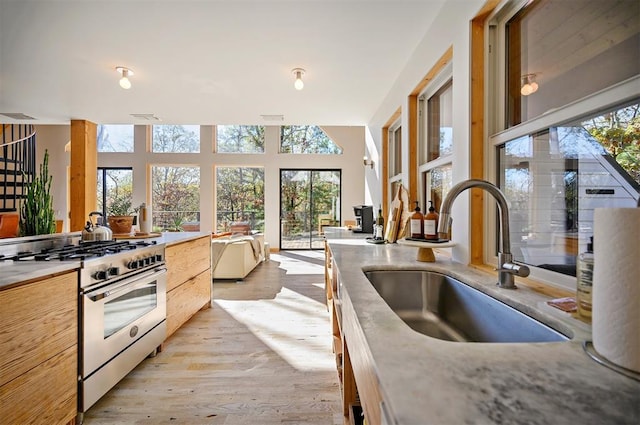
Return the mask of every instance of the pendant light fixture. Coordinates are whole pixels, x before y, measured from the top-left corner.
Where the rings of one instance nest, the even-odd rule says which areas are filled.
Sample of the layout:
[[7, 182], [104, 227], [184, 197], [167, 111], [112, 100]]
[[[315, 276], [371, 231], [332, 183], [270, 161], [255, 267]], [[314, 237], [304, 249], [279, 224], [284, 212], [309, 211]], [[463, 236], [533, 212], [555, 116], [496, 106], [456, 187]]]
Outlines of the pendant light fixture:
[[127, 90], [131, 88], [131, 83], [128, 77], [132, 75], [134, 75], [133, 71], [125, 67], [119, 66], [115, 68], [117, 72], [121, 75], [121, 77], [119, 81], [119, 84], [122, 88]]
[[295, 75], [295, 79], [294, 86], [296, 90], [302, 90], [304, 87], [304, 83], [302, 79], [302, 75], [304, 75], [305, 71], [304, 69], [300, 68], [294, 68], [291, 72]]

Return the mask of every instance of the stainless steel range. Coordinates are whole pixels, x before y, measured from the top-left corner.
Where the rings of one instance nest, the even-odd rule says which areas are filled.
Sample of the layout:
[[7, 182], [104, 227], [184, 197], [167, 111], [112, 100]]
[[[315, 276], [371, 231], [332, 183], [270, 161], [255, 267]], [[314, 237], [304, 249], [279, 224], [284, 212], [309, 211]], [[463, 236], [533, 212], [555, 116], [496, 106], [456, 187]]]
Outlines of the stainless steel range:
[[103, 241], [81, 242], [79, 237], [72, 236], [67, 238], [47, 238], [23, 242], [9, 250], [5, 245], [0, 250], [0, 260], [27, 261], [79, 261], [81, 269], [79, 275], [79, 420], [81, 424], [85, 412], [110, 389], [150, 354], [154, 354], [166, 337], [166, 284], [165, 245], [147, 241]]

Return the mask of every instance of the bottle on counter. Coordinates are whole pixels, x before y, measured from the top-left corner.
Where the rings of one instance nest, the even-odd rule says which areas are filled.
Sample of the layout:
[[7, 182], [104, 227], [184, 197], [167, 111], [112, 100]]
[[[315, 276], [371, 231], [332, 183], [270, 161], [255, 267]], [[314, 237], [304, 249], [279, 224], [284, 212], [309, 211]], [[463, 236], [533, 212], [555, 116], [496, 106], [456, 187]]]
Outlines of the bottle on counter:
[[593, 237], [590, 237], [590, 241], [587, 245], [587, 251], [580, 254], [577, 263], [577, 289], [576, 298], [578, 315], [584, 318], [592, 318], [592, 300], [593, 278], [594, 259], [593, 250]]
[[375, 240], [383, 240], [384, 238], [384, 218], [382, 214], [382, 209], [380, 205], [378, 212], [378, 215], [376, 221], [374, 236]]
[[424, 238], [428, 240], [434, 240], [438, 239], [437, 228], [439, 215], [435, 211], [432, 201], [428, 201], [430, 205], [428, 209], [428, 213], [424, 217]]
[[424, 223], [423, 224], [424, 216], [420, 211], [420, 208], [417, 201], [415, 201], [416, 207], [415, 205], [414, 212], [410, 218], [410, 230], [411, 238], [418, 239], [423, 239], [423, 235], [424, 233], [423, 229]]

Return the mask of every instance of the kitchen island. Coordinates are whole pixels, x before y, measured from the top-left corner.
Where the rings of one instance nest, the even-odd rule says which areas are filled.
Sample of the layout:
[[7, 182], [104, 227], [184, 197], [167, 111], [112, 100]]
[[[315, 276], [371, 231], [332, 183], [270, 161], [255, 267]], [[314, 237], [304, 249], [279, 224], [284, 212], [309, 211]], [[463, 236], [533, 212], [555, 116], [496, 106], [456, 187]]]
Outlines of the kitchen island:
[[[334, 328], [339, 364], [346, 416], [350, 402], [355, 401], [357, 391], [369, 424], [407, 424], [411, 425], [476, 423], [483, 424], [575, 424], [640, 424], [640, 383], [595, 362], [583, 351], [583, 342], [590, 339], [590, 327], [566, 314], [546, 306], [547, 297], [521, 283], [516, 291], [495, 287], [496, 274], [461, 265], [439, 255], [434, 263], [416, 262], [416, 248], [397, 244], [374, 245], [345, 230], [327, 231], [328, 281], [335, 289], [330, 288], [328, 298], [337, 324]], [[571, 341], [544, 343], [472, 343], [444, 341], [415, 332], [394, 313], [370, 283], [364, 272], [375, 270], [431, 270], [451, 276], [529, 315], [568, 336]]]

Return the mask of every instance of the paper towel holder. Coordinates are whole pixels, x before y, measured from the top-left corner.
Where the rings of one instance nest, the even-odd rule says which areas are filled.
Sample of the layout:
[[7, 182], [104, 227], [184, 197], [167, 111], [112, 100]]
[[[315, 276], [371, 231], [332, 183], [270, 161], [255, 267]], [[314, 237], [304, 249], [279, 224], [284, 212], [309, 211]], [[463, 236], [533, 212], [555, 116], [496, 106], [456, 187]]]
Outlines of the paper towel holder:
[[634, 371], [615, 364], [606, 359], [606, 358], [597, 352], [592, 342], [590, 341], [584, 341], [582, 345], [585, 352], [595, 361], [600, 364], [636, 381], [640, 381], [640, 373]]

